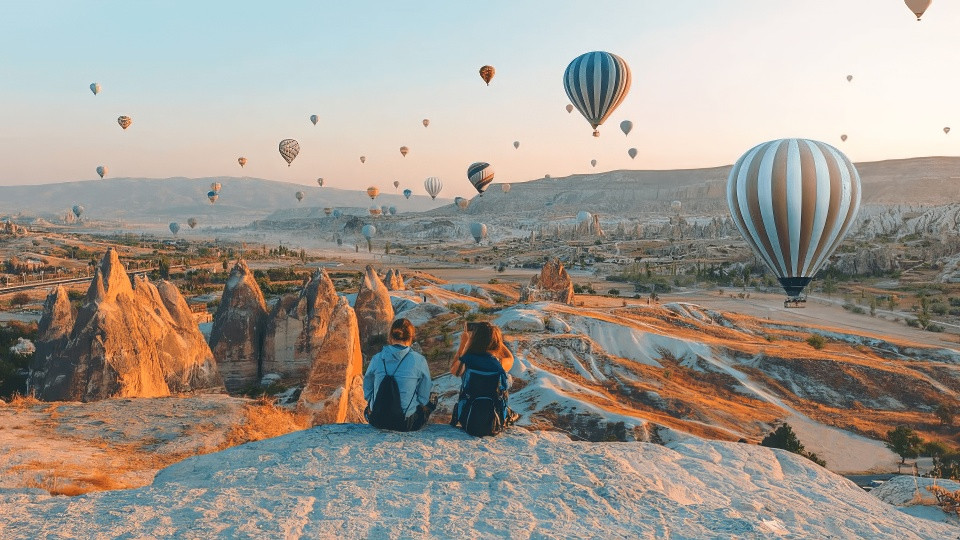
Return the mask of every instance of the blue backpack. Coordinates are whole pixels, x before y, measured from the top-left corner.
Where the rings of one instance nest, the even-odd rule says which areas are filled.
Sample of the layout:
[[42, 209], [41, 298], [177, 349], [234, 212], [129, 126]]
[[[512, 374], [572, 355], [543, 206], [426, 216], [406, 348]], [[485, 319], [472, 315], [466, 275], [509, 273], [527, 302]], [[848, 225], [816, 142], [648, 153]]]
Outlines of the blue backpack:
[[469, 434], [476, 437], [493, 436], [503, 431], [506, 419], [507, 399], [507, 392], [501, 389], [501, 381], [504, 374], [502, 368], [498, 371], [481, 371], [467, 367], [463, 374], [463, 381], [458, 402], [454, 409], [451, 421], [451, 425], [455, 427], [459, 424]]

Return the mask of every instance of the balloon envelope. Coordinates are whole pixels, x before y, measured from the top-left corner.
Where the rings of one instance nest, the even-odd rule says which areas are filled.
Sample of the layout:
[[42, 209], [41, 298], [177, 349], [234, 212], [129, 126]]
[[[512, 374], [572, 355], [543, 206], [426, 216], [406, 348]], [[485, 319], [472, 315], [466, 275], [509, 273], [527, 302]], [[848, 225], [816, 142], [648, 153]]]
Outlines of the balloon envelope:
[[501, 188], [502, 192], [507, 193], [511, 190], [511, 185], [507, 183], [503, 183], [505, 184], [501, 184]]
[[317, 178], [317, 183], [319, 187], [322, 187], [324, 184], [324, 180], [321, 176], [320, 178]]
[[238, 160], [239, 165], [243, 168], [247, 162], [248, 161], [247, 158], [243, 157], [239, 157]]
[[682, 208], [682, 202], [678, 200], [675, 200], [671, 202], [671, 209], [677, 212], [679, 212]]
[[193, 229], [197, 226], [198, 222], [197, 218], [192, 217], [188, 218], [187, 222], [189, 227]]
[[366, 159], [366, 157], [364, 156], [360, 156], [360, 158], [359, 158], [361, 163], [365, 163]]
[[325, 215], [329, 216], [333, 213], [334, 209], [331, 207], [325, 207], [323, 211], [324, 211]]
[[636, 148], [631, 148], [628, 150], [628, 154], [631, 159], [633, 159], [637, 156], [638, 152]]
[[378, 188], [374, 186], [369, 186], [366, 191], [367, 195], [371, 198], [371, 200], [375, 199], [378, 195], [379, 194], [379, 190]]
[[631, 84], [631, 74], [628, 66], [624, 60], [618, 56], [604, 51], [594, 51], [582, 55], [571, 61], [565, 71], [563, 79], [565, 90], [570, 101], [581, 113], [594, 129], [594, 136], [599, 136], [598, 128], [622, 102], [629, 91]]
[[315, 125], [317, 124], [319, 119], [318, 116], [319, 115], [313, 114], [309, 118], [313, 125]]
[[90, 84], [90, 89], [94, 95], [97, 95], [101, 90], [101, 85], [95, 82]]
[[944, 127], [943, 130], [944, 133], [947, 134], [949, 133], [951, 128], [949, 127]]
[[306, 194], [302, 191], [297, 191], [295, 194], [295, 196], [298, 201], [302, 201], [305, 195]]
[[101, 165], [96, 168], [96, 171], [98, 175], [99, 175], [101, 179], [105, 177], [104, 176], [108, 174], [108, 168], [105, 166]]
[[441, 180], [437, 177], [427, 177], [424, 182], [424, 187], [427, 192], [431, 197], [434, 200], [442, 189], [442, 184]]
[[620, 123], [620, 127], [624, 134], [627, 135], [629, 134], [633, 127], [633, 125], [632, 121], [626, 120], [625, 120]]
[[396, 180], [393, 183], [394, 187], [397, 188], [399, 187], [400, 182]]
[[380, 215], [382, 211], [381, 207], [374, 205], [369, 208], [369, 213], [372, 215], [377, 216], [375, 215]]
[[481, 240], [487, 236], [487, 227], [484, 223], [475, 222], [470, 224], [470, 232], [473, 237], [478, 245], [481, 241]]
[[461, 210], [466, 210], [469, 206], [471, 200], [461, 197], [455, 197], [454, 204]]
[[425, 128], [429, 126], [430, 122], [430, 120], [428, 119], [423, 119], [422, 123]]
[[841, 141], [845, 142], [847, 140], [848, 136], [845, 134], [840, 135]]
[[592, 215], [589, 212], [585, 211], [579, 211], [576, 217], [577, 224], [578, 223], [582, 223], [591, 219], [592, 219]]
[[412, 194], [412, 190], [408, 189], [404, 189], [406, 190], [403, 190], [403, 194], [406, 199], [409, 199]]
[[408, 154], [409, 150], [410, 149], [406, 146], [401, 146], [400, 148], [400, 152], [403, 157], [404, 157]]
[[495, 70], [493, 66], [485, 65], [480, 68], [479, 72], [481, 77], [488, 86], [490, 82], [495, 74]]
[[857, 169], [842, 152], [826, 143], [804, 139], [782, 139], [763, 143], [746, 152], [731, 169], [727, 185], [727, 202], [733, 221], [749, 246], [778, 278], [789, 297], [798, 297], [841, 242], [856, 218], [861, 200], [861, 185]]
[[221, 183], [217, 182], [214, 182], [210, 184], [210, 190], [215, 192], [219, 192], [220, 191], [222, 187]]
[[128, 116], [120, 116], [117, 120], [119, 125], [125, 130], [132, 124], [132, 119]]
[[218, 192], [214, 191], [210, 191], [206, 194], [208, 198], [211, 203], [215, 203], [219, 196]]
[[78, 219], [84, 211], [85, 210], [83, 206], [81, 205], [75, 205], [71, 208], [73, 213]]
[[396, 206], [390, 206], [388, 209], [389, 214], [391, 215], [395, 215], [397, 214], [397, 210]]
[[179, 231], [180, 230], [180, 226], [179, 224], [175, 222], [171, 222], [169, 225], [169, 229], [172, 233], [176, 235]]
[[917, 21], [920, 21], [922, 16], [927, 9], [931, 4], [933, 0], [905, 0], [905, 4], [910, 10], [917, 18]]
[[334, 209], [333, 212], [333, 216], [334, 218], [338, 218], [342, 216], [342, 210], [338, 209]]
[[597, 161], [598, 160], [594, 159], [590, 161], [592, 167], [595, 167], [597, 163]]
[[363, 226], [361, 230], [362, 234], [365, 238], [369, 240], [376, 234], [377, 230], [375, 226], [368, 224]]
[[520, 144], [520, 142], [518, 141], [514, 141], [513, 144], [514, 148], [517, 149], [519, 148]]
[[574, 108], [572, 104], [568, 104], [565, 108], [568, 113], [572, 113], [572, 112]]
[[279, 144], [279, 152], [283, 158], [288, 164], [290, 166], [299, 153], [300, 149], [299, 143], [293, 139], [284, 139]]
[[492, 167], [489, 163], [481, 162], [475, 162], [468, 167], [467, 174], [468, 179], [478, 192], [479, 193], [483, 193], [494, 177], [494, 171]]

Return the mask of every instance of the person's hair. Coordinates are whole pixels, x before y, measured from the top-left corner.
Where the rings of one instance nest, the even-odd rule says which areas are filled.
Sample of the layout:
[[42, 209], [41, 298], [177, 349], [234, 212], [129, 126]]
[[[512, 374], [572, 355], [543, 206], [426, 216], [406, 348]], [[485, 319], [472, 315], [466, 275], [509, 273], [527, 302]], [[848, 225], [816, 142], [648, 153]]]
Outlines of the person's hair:
[[409, 343], [413, 341], [415, 333], [415, 327], [407, 318], [401, 318], [394, 321], [392, 324], [389, 335], [391, 340], [402, 343]]
[[501, 330], [496, 326], [488, 322], [479, 322], [471, 332], [470, 340], [465, 353], [468, 354], [477, 354], [490, 353], [498, 351], [503, 347], [503, 338]]

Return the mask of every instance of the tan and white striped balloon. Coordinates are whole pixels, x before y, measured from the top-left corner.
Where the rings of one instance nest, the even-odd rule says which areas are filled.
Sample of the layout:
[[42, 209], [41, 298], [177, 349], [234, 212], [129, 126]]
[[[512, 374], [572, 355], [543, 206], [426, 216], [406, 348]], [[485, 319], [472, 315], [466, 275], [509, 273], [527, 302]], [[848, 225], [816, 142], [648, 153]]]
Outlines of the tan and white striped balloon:
[[775, 274], [790, 297], [797, 297], [838, 246], [855, 220], [861, 202], [861, 185], [857, 170], [847, 157], [835, 147], [822, 142], [804, 139], [781, 139], [760, 144], [744, 154], [732, 168], [727, 185], [727, 201], [734, 222], [748, 244]]

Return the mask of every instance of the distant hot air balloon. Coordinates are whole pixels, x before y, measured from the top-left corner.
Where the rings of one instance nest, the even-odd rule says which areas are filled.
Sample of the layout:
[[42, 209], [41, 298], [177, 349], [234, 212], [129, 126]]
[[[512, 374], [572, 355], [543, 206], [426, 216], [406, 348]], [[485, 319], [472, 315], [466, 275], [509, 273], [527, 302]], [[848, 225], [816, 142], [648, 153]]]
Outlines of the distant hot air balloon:
[[175, 222], [171, 222], [169, 225], [169, 229], [174, 235], [178, 234], [178, 233], [180, 229], [180, 225], [179, 224]]
[[840, 135], [841, 141], [845, 142], [847, 140], [848, 136], [845, 134]]
[[671, 209], [676, 212], [679, 213], [682, 208], [682, 202], [678, 200], [675, 200], [671, 202]]
[[367, 188], [366, 193], [370, 198], [371, 200], [375, 199], [378, 195], [379, 194], [379, 190], [376, 186], [371, 186]]
[[220, 182], [214, 182], [210, 184], [210, 190], [216, 192], [222, 191], [221, 190], [222, 186]]
[[424, 119], [423, 118], [422, 123], [425, 128], [429, 126], [430, 122], [430, 120], [428, 119]]
[[409, 151], [409, 148], [406, 146], [401, 146], [400, 148], [400, 152], [403, 157], [405, 157]]
[[248, 161], [247, 158], [243, 157], [239, 157], [237, 161], [238, 161], [239, 165], [243, 168], [247, 162]]
[[550, 179], [551, 177], [551, 175], [549, 174], [545, 174], [544, 177], [546, 179]]
[[949, 127], [944, 127], [943, 130], [944, 133], [947, 134], [949, 133], [951, 128]]
[[323, 210], [325, 214], [325, 215], [329, 216], [333, 213], [334, 209], [331, 207], [325, 207]]
[[95, 83], [91, 83], [89, 87], [93, 94], [96, 95], [100, 93], [101, 89], [101, 85], [99, 83], [93, 82]]
[[412, 190], [408, 189], [406, 189], [402, 192], [406, 199], [409, 199], [412, 194]]
[[620, 123], [620, 127], [623, 132], [625, 135], [629, 135], [629, 134], [633, 127], [633, 122], [629, 120], [625, 120]]
[[302, 191], [297, 191], [295, 194], [295, 196], [298, 201], [298, 202], [302, 201], [305, 195], [306, 194]]
[[861, 200], [861, 185], [857, 169], [841, 151], [825, 143], [804, 139], [781, 139], [760, 144], [744, 154], [731, 169], [727, 185], [727, 201], [734, 223], [752, 250], [776, 275], [789, 297], [796, 299], [841, 242], [856, 218]]
[[319, 187], [323, 187], [324, 183], [324, 179], [321, 177], [316, 180]]
[[455, 197], [454, 204], [461, 210], [466, 210], [470, 204], [470, 200], [462, 197]]
[[334, 218], [338, 218], [342, 216], [342, 210], [338, 209], [334, 209], [333, 212], [333, 216]]
[[395, 180], [393, 183], [394, 187], [397, 188], [399, 187], [400, 183], [398, 180]]
[[132, 124], [132, 120], [130, 117], [126, 116], [120, 116], [117, 120], [119, 125], [125, 130]]
[[362, 226], [361, 232], [364, 237], [369, 240], [376, 235], [377, 231], [376, 226], [369, 224]]
[[299, 153], [300, 149], [299, 143], [293, 139], [284, 139], [279, 144], [279, 151], [284, 160], [288, 163], [288, 168]]
[[388, 209], [389, 214], [391, 215], [395, 215], [397, 214], [397, 210], [396, 206], [390, 206]]
[[628, 155], [629, 155], [631, 159], [633, 159], [637, 156], [638, 152], [636, 148], [630, 148], [628, 151]]
[[631, 75], [629, 67], [623, 59], [616, 55], [601, 51], [594, 51], [582, 55], [574, 59], [565, 70], [563, 81], [568, 98], [587, 120], [594, 129], [594, 137], [599, 136], [598, 128], [626, 97], [631, 85]]
[[309, 118], [313, 125], [315, 125], [318, 123], [319, 119], [318, 115], [314, 114], [309, 117]]
[[219, 197], [219, 193], [215, 191], [210, 191], [206, 194], [211, 204], [215, 203]]
[[382, 205], [381, 208], [381, 214], [384, 215], [388, 215], [389, 213], [389, 207], [386, 205]]
[[591, 162], [590, 161], [592, 167], [595, 167], [597, 163], [597, 161], [596, 159], [592, 159]]
[[847, 75], [846, 78], [847, 81], [850, 82], [852, 81], [853, 77], [852, 75]]
[[507, 193], [511, 190], [511, 185], [508, 183], [503, 183], [505, 184], [501, 184], [501, 188], [502, 192]]
[[920, 21], [922, 16], [931, 4], [933, 0], [905, 0], [906, 5], [917, 18], [917, 21]]
[[484, 223], [474, 222], [470, 224], [470, 232], [478, 245], [487, 235], [487, 227]]
[[190, 217], [187, 221], [188, 225], [191, 229], [194, 229], [197, 225], [198, 224], [198, 220], [194, 217]]
[[481, 77], [488, 86], [495, 74], [495, 70], [493, 66], [485, 65], [480, 68], [479, 73]]
[[381, 215], [382, 211], [381, 207], [374, 205], [369, 208], [369, 213], [372, 215], [376, 216]]
[[72, 210], [73, 214], [78, 218], [82, 215], [85, 209], [82, 205], [73, 205]]
[[101, 179], [105, 177], [108, 173], [108, 167], [101, 165], [96, 168], [96, 171], [98, 175], [99, 175]]
[[360, 161], [362, 164], [365, 163], [366, 159], [366, 157], [364, 156], [360, 156]]
[[588, 221], [592, 219], [592, 214], [589, 212], [581, 210], [583, 211], [579, 211], [576, 217], [577, 224]]
[[468, 167], [467, 174], [468, 179], [478, 192], [482, 194], [486, 189], [489, 184], [494, 178], [494, 171], [492, 167], [489, 163], [481, 162], [475, 162]]
[[428, 177], [424, 182], [425, 189], [432, 199], [435, 199], [436, 197], [442, 189], [442, 183], [439, 177]]
[[565, 108], [568, 113], [572, 113], [574, 106], [571, 104], [567, 104], [565, 107]]
[[520, 144], [520, 142], [518, 141], [514, 141], [513, 144], [514, 148], [517, 149], [519, 148]]

